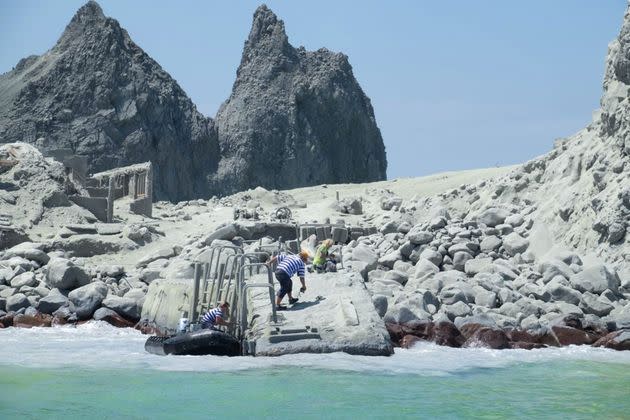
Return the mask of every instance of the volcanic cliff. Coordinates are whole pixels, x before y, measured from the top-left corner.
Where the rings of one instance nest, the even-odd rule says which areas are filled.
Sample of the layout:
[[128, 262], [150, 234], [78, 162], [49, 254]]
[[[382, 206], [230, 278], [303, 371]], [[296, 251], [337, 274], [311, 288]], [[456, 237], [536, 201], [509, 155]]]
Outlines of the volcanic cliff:
[[387, 165], [383, 143], [369, 98], [363, 92], [353, 75], [347, 56], [324, 49], [311, 52], [290, 45], [282, 22], [264, 4], [256, 10], [251, 31], [246, 43], [231, 96], [221, 107], [216, 117], [221, 155], [219, 170], [215, 179], [218, 185], [225, 185], [232, 192], [260, 185], [273, 188], [290, 188], [325, 183], [377, 181], [385, 178]]
[[24, 141], [45, 149], [70, 148], [76, 154], [89, 156], [90, 172], [150, 160], [154, 163], [155, 198], [174, 201], [227, 193], [250, 187], [284, 188], [328, 182], [362, 182], [384, 179], [386, 167], [385, 151], [370, 103], [353, 76], [346, 56], [325, 51], [309, 52], [289, 46], [282, 22], [264, 5], [257, 9], [232, 94], [218, 113], [217, 123], [201, 114], [175, 80], [138, 46], [116, 20], [106, 17], [96, 2], [90, 0], [75, 15], [54, 47], [43, 55], [23, 58], [13, 70], [0, 76], [0, 143]]

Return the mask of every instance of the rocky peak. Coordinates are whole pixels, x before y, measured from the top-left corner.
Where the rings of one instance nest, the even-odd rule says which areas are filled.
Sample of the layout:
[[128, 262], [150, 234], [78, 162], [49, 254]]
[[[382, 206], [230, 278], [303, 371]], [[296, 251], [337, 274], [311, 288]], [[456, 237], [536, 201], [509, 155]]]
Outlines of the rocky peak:
[[616, 138], [615, 144], [619, 145], [627, 156], [630, 156], [630, 139], [628, 135], [630, 131], [630, 4], [626, 10], [619, 36], [609, 44], [608, 53], [606, 60], [606, 67], [603, 86], [604, 90], [601, 101], [601, 129], [602, 135]]
[[90, 0], [76, 12], [64, 31], [58, 42], [57, 46], [62, 46], [78, 41], [87, 34], [93, 33], [106, 26], [113, 26], [119, 30], [121, 29], [115, 20], [106, 17], [101, 8], [96, 1]]
[[[276, 15], [269, 9], [264, 4], [257, 8], [254, 14], [251, 30], [243, 50], [241, 62], [237, 71], [237, 76], [247, 72], [247, 68], [253, 68], [255, 72], [268, 67], [266, 63], [271, 63], [271, 68], [282, 68], [287, 70], [292, 69], [297, 59], [297, 54], [295, 50], [289, 43], [285, 30], [283, 21], [278, 19]], [[270, 73], [263, 76], [270, 77]]]
[[624, 21], [618, 37], [612, 44], [614, 45], [612, 57], [609, 57], [613, 70], [613, 74], [607, 74], [606, 77], [609, 78], [613, 77], [617, 80], [626, 84], [630, 84], [630, 5], [629, 5], [624, 17]]
[[320, 183], [363, 182], [384, 179], [386, 169], [386, 161], [383, 143], [370, 102], [355, 79], [346, 56], [323, 49], [313, 52], [291, 46], [286, 35], [284, 25], [264, 4], [256, 10], [249, 36], [246, 42], [231, 96], [221, 107], [216, 117], [222, 160], [214, 182], [231, 193], [260, 185], [266, 188], [290, 188]]
[[246, 51], [255, 49], [260, 44], [264, 43], [268, 45], [284, 48], [288, 45], [288, 38], [286, 34], [283, 21], [278, 19], [276, 15], [265, 5], [261, 5], [257, 9], [254, 14], [252, 26], [245, 48]]

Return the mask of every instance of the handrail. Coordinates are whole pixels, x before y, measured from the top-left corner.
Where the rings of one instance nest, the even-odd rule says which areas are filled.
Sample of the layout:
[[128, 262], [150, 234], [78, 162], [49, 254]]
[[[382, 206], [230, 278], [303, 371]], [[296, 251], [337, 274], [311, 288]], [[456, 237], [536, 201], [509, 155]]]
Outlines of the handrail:
[[[260, 287], [264, 287], [269, 289], [269, 295], [272, 308], [272, 319], [274, 323], [277, 323], [277, 317], [276, 308], [274, 300], [274, 287], [271, 269], [267, 264], [261, 263], [256, 263], [254, 264], [245, 264], [240, 267], [238, 284], [240, 285], [240, 300], [239, 311], [240, 315], [239, 334], [239, 339], [243, 339], [244, 330], [247, 324], [247, 301], [246, 292], [249, 288]], [[244, 279], [244, 270], [249, 267], [263, 267], [267, 270], [268, 278], [268, 283], [255, 283], [245, 284]]]
[[[241, 247], [226, 245], [211, 248], [209, 261], [203, 262], [199, 261], [195, 262], [193, 294], [192, 296], [190, 318], [193, 323], [198, 323], [198, 318], [201, 314], [200, 311], [206, 310], [212, 307], [219, 301], [223, 300], [227, 301], [232, 309], [232, 316], [236, 323], [230, 330], [239, 340], [243, 339], [247, 328], [248, 306], [246, 290], [256, 287], [263, 287], [269, 289], [269, 297], [272, 310], [272, 321], [277, 323], [277, 315], [275, 305], [274, 282], [271, 267], [261, 262], [261, 256], [270, 254], [266, 252], [251, 252], [245, 253]], [[250, 277], [254, 272], [259, 273], [261, 269], [266, 270], [267, 274], [267, 283], [246, 283], [246, 271], [249, 270]], [[222, 257], [229, 248], [232, 251], [221, 264]]]

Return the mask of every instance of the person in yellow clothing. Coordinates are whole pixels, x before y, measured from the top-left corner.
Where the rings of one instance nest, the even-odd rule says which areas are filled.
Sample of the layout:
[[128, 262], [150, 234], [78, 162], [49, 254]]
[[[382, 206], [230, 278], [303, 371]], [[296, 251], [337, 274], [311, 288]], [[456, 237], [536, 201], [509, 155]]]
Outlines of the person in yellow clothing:
[[329, 271], [336, 271], [336, 262], [333, 254], [330, 254], [330, 248], [332, 247], [333, 243], [332, 239], [325, 239], [317, 249], [315, 255], [313, 262], [313, 266], [315, 270], [319, 273]]

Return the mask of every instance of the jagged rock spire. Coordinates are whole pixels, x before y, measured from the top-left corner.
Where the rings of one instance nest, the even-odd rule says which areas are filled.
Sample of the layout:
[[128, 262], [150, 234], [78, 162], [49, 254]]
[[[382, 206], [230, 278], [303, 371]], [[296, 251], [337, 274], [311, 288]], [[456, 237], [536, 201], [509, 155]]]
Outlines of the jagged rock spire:
[[375, 120], [371, 104], [354, 77], [346, 56], [323, 49], [312, 52], [290, 46], [283, 22], [263, 4], [254, 13], [251, 31], [246, 42], [231, 96], [221, 107], [216, 117], [222, 158], [214, 183], [232, 192], [260, 185], [267, 188], [290, 188], [321, 183], [362, 182], [384, 179], [387, 164], [383, 142]]
[[57, 44], [65, 44], [77, 39], [84, 32], [93, 30], [97, 27], [102, 26], [107, 21], [116, 22], [112, 19], [108, 19], [104, 14], [99, 4], [93, 0], [89, 0], [86, 4], [81, 7], [75, 14], [65, 29]]
[[253, 49], [262, 43], [283, 49], [290, 45], [288, 43], [288, 38], [286, 34], [283, 21], [278, 19], [276, 15], [264, 4], [257, 8], [254, 14], [252, 26], [245, 48], [246, 51]]

